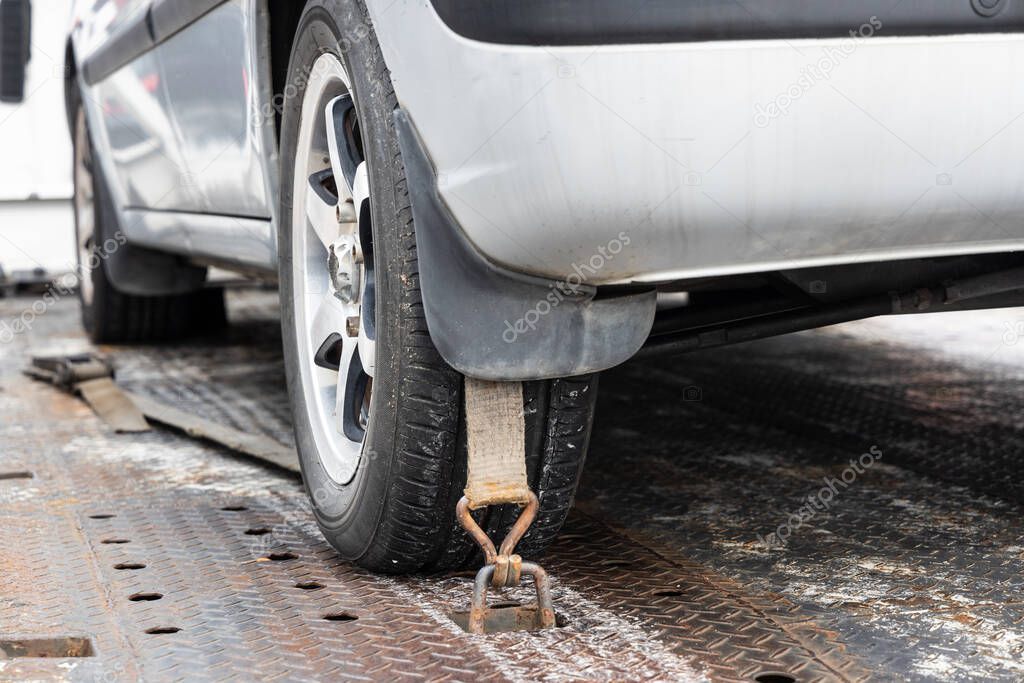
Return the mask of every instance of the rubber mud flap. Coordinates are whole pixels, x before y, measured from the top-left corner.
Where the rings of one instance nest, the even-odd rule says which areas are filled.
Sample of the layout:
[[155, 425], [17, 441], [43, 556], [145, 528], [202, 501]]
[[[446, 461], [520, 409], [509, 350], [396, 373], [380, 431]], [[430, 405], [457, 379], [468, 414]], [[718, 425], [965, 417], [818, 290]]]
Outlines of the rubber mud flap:
[[[655, 290], [597, 299], [595, 287], [580, 285], [568, 292], [561, 282], [512, 272], [486, 260], [462, 233], [438, 192], [435, 171], [408, 115], [399, 108], [394, 115], [412, 203], [424, 310], [431, 337], [445, 361], [467, 376], [494, 381], [522, 381], [575, 376], [601, 371], [623, 363], [638, 351], [649, 335], [657, 308]], [[516, 323], [557, 290], [566, 295], [534, 325], [520, 331]]]

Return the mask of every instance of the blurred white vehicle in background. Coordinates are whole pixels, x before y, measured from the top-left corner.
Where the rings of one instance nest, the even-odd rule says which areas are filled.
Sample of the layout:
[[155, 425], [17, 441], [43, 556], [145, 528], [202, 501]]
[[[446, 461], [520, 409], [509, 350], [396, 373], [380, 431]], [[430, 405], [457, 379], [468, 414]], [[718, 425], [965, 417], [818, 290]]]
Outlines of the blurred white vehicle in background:
[[71, 176], [71, 143], [67, 128], [64, 107], [66, 28], [71, 9], [71, 0], [49, 0], [36, 3], [31, 58], [26, 69], [25, 98], [19, 102], [0, 102], [0, 149], [4, 150], [0, 163], [0, 268], [8, 277], [17, 274], [20, 278], [40, 268], [49, 276], [74, 271], [77, 257], [74, 245], [74, 230], [71, 200], [73, 191]]

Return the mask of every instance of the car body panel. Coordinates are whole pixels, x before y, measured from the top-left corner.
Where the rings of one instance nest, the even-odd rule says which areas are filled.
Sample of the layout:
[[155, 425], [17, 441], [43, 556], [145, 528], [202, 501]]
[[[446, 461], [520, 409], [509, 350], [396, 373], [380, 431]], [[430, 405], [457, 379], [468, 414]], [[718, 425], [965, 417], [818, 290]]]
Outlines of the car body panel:
[[449, 30], [426, 0], [399, 3], [371, 0], [368, 4], [401, 104], [415, 122], [437, 168], [442, 195], [470, 240], [488, 257], [510, 269], [564, 279], [624, 230], [633, 238], [629, 248], [589, 277], [592, 284], [649, 282], [806, 266], [1024, 249], [1024, 177], [1018, 160], [1024, 157], [1024, 91], [1009, 87], [1024, 64], [1024, 38], [1018, 34], [886, 38], [884, 28], [864, 18], [870, 38], [736, 41], [670, 44], [551, 47], [498, 45], [466, 39]]
[[162, 43], [155, 50], [161, 65], [170, 116], [175, 123], [179, 153], [188, 175], [184, 181], [191, 185], [195, 203], [189, 206], [175, 206], [174, 209], [270, 220], [269, 199], [263, 180], [263, 149], [254, 114], [258, 109], [255, 94], [250, 88], [256, 68], [247, 49], [256, 30], [242, 0], [233, 0], [222, 5]]
[[244, 270], [262, 271], [268, 268], [267, 264], [276, 263], [276, 243], [273, 238], [270, 221], [243, 217], [189, 212], [124, 209], [121, 224], [129, 227], [126, 234], [133, 243], [158, 247], [164, 250], [196, 257]]
[[[466, 236], [484, 257], [513, 271], [560, 279], [573, 274], [625, 231], [630, 247], [587, 276], [590, 285], [644, 283], [836, 264], [1024, 249], [1024, 177], [1017, 162], [1024, 152], [1024, 92], [1007, 86], [1024, 63], [1024, 37], [1015, 33], [915, 37], [887, 36], [884, 18], [866, 17], [853, 37], [545, 47], [485, 43], [459, 36], [442, 21], [429, 0], [367, 0], [368, 9], [402, 106], [414, 123], [436, 168], [441, 195]], [[250, 265], [259, 253], [262, 268], [274, 269], [277, 159], [270, 117], [258, 115], [270, 105], [264, 1], [233, 0], [221, 4], [89, 90], [89, 119], [100, 122], [97, 144], [113, 178], [112, 191], [121, 209], [237, 217], [244, 249], [232, 243], [231, 230], [160, 226], [177, 222], [153, 219], [145, 229], [126, 226], [128, 237], [156, 246]], [[75, 47], [80, 62], [149, 3], [135, 0], [80, 13]]]
[[1024, 29], [1024, 6], [1011, 0], [857, 0], [745, 0], [739, 3], [702, 0], [646, 0], [641, 3], [615, 0], [491, 0], [430, 0], [446, 24], [462, 36], [486, 42], [545, 46], [562, 45], [595, 45], [696, 42], [701, 41], [846, 37], [870, 17], [877, 17], [889, 35], [949, 35], [960, 33], [1018, 32]]
[[106, 177], [121, 190], [121, 208], [146, 208], [157, 209], [190, 208], [198, 206], [194, 193], [187, 182], [186, 165], [170, 113], [170, 103], [161, 82], [161, 69], [157, 51], [149, 51], [99, 83], [91, 90], [89, 99], [100, 113], [101, 137], [106, 143], [103, 156], [108, 162], [112, 171]]
[[[258, 0], [233, 0], [220, 3], [206, 2], [212, 8], [195, 21], [169, 32], [179, 17], [169, 14], [154, 46], [92, 85], [79, 78], [102, 167], [121, 215], [121, 229], [130, 240], [142, 245], [269, 271], [276, 270], [276, 240], [272, 222], [276, 200], [276, 152], [268, 149], [274, 142], [264, 131], [274, 123], [257, 114], [261, 103], [269, 101], [269, 85], [257, 52], [259, 32], [266, 29]], [[117, 14], [102, 11], [79, 13], [72, 33], [78, 64], [86, 64], [126, 22]], [[132, 18], [150, 10], [149, 0], [132, 4]]]

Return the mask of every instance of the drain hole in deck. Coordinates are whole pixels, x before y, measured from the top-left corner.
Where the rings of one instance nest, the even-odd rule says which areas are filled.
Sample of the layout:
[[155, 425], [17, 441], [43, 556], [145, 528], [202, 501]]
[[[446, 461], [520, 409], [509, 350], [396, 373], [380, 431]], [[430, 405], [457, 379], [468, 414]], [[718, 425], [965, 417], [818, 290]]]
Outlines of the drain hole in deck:
[[334, 622], [348, 622], [357, 620], [358, 616], [352, 614], [347, 612], [340, 612], [324, 615], [322, 619]]
[[244, 532], [246, 535], [259, 536], [270, 534], [271, 530], [267, 528], [250, 528]]
[[770, 672], [756, 675], [753, 680], [758, 683], [795, 683], [796, 678], [787, 674]]
[[304, 590], [316, 590], [324, 588], [323, 584], [313, 581], [307, 582], [302, 582], [295, 584], [295, 587]]
[[27, 471], [15, 471], [13, 472], [0, 472], [0, 480], [34, 479], [34, 473]]
[[119, 570], [136, 570], [143, 569], [147, 566], [142, 563], [119, 563], [114, 565], [114, 569]]
[[168, 627], [156, 627], [144, 630], [146, 634], [157, 635], [178, 633], [182, 629], [175, 627]]
[[298, 556], [292, 553], [288, 552], [282, 552], [280, 553], [272, 553], [266, 556], [266, 559], [273, 561], [286, 561], [293, 560], [298, 558]]
[[112, 539], [104, 539], [100, 542], [103, 544], [127, 544], [132, 542], [128, 539], [110, 538]]
[[231, 506], [225, 506], [221, 508], [222, 511], [233, 512], [237, 512], [246, 511], [249, 509], [245, 506], [237, 505]]
[[109, 519], [116, 517], [117, 516], [113, 514], [104, 513], [102, 514], [97, 514], [89, 515], [90, 519], [102, 520]]
[[91, 642], [88, 638], [76, 637], [63, 637], [61, 638], [35, 639], [0, 639], [0, 659], [25, 658], [68, 658], [91, 657], [96, 656]]
[[135, 602], [154, 601], [162, 599], [163, 595], [159, 593], [151, 592], [147, 592], [143, 593], [137, 593], [129, 596], [128, 600]]

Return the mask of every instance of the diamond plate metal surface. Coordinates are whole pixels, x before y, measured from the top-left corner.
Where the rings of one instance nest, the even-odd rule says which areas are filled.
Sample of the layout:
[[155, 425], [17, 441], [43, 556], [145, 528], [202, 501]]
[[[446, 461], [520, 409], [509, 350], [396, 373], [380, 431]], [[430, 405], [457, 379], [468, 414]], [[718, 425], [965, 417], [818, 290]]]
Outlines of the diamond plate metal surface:
[[[31, 471], [33, 479], [0, 480], [0, 637], [89, 636], [97, 656], [62, 660], [0, 659], [0, 680], [693, 680], [748, 681], [765, 672], [787, 673], [798, 680], [1021, 680], [1024, 637], [1020, 571], [1023, 548], [1018, 499], [1019, 401], [1010, 391], [1019, 374], [1011, 366], [922, 352], [890, 329], [852, 327], [683, 358], [679, 362], [627, 366], [604, 377], [598, 427], [577, 511], [546, 558], [563, 627], [547, 633], [468, 637], [445, 614], [469, 602], [470, 576], [400, 578], [372, 576], [339, 560], [318, 534], [295, 477], [163, 430], [141, 435], [112, 436], [82, 403], [17, 374], [30, 352], [83, 348], [74, 304], [59, 302], [0, 350], [0, 472]], [[224, 338], [165, 348], [108, 349], [126, 386], [182, 408], [291, 443], [273, 292], [232, 296], [233, 326]], [[839, 502], [794, 532], [783, 547], [767, 550], [758, 542], [850, 459], [876, 443], [884, 457], [842, 492]], [[0, 321], [17, 317], [32, 301], [0, 299]], [[505, 597], [526, 602], [526, 588]]]
[[[680, 358], [671, 365], [631, 364], [603, 378], [600, 429], [612, 444], [634, 443], [633, 449], [594, 447], [584, 479], [585, 508], [619, 511], [621, 528], [738, 580], [758, 593], [784, 595], [801, 615], [834, 632], [879, 678], [901, 680], [1024, 680], [1024, 520], [1022, 477], [1024, 344], [1007, 343], [1006, 329], [1018, 329], [1021, 312], [1006, 310], [869, 321]], [[762, 543], [856, 458], [874, 446], [883, 456], [846, 487], [840, 486], [831, 504], [794, 530], [783, 545]]]

